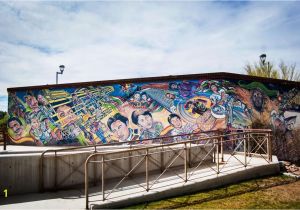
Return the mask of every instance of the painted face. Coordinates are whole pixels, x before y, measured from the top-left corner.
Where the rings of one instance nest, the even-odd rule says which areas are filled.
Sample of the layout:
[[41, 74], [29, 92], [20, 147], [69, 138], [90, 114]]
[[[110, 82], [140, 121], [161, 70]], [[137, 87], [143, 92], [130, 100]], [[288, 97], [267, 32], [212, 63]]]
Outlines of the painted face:
[[147, 115], [142, 115], [138, 116], [138, 124], [145, 129], [149, 129], [151, 128], [153, 124], [153, 120], [151, 116]]
[[142, 99], [146, 101], [147, 100], [147, 96], [146, 95], [142, 95]]
[[263, 97], [262, 93], [258, 90], [254, 90], [252, 94], [252, 98], [251, 96], [253, 104], [256, 110], [261, 111], [262, 111], [263, 105]]
[[26, 98], [26, 102], [31, 109], [35, 109], [38, 108], [38, 102], [34, 96], [28, 95]]
[[274, 123], [276, 129], [283, 133], [284, 133], [286, 129], [284, 124], [280, 119], [276, 119]]
[[77, 100], [78, 99], [77, 95], [73, 95], [72, 97], [73, 101]]
[[31, 121], [31, 126], [34, 130], [35, 129], [39, 128], [40, 124], [38, 120], [39, 119], [33, 118]]
[[90, 117], [89, 119], [88, 117], [88, 123], [91, 124], [92, 124], [96, 121], [94, 119]]
[[59, 119], [63, 125], [67, 125], [67, 124], [75, 122], [77, 118], [73, 111], [69, 106], [65, 105], [61, 106], [57, 109], [57, 115]]
[[292, 118], [291, 118], [287, 120], [286, 120], [285, 124], [286, 122], [286, 128], [289, 130], [293, 130], [295, 126], [296, 121], [296, 117]]
[[173, 89], [177, 89], [178, 88], [177, 84], [171, 84], [171, 88]]
[[216, 85], [211, 85], [211, 89], [213, 92], [217, 92], [217, 88]]
[[111, 124], [111, 128], [113, 133], [120, 141], [124, 141], [129, 137], [130, 133], [128, 128], [126, 124], [119, 120], [115, 121], [115, 122]]
[[50, 123], [49, 119], [45, 119], [44, 123], [47, 130], [48, 129], [50, 128]]
[[173, 117], [170, 121], [172, 125], [176, 128], [181, 128], [182, 126], [182, 124], [181, 119], [180, 119], [177, 117]]
[[39, 101], [43, 101], [43, 99], [42, 95], [39, 94], [37, 100]]
[[13, 122], [12, 120], [9, 124], [9, 128], [11, 128], [14, 132], [16, 135], [21, 136], [23, 131], [23, 127], [20, 125], [18, 121], [13, 120]]
[[138, 101], [139, 99], [140, 101], [140, 94], [135, 94], [134, 97], [134, 99]]

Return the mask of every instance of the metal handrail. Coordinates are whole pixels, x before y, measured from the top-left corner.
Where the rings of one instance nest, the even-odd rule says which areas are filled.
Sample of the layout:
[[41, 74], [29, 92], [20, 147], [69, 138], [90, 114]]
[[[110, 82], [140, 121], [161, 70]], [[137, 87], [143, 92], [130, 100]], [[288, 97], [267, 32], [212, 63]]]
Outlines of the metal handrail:
[[[159, 140], [161, 145], [163, 143], [165, 139], [167, 140], [172, 138], [188, 136], [191, 137], [196, 137], [204, 134], [217, 132], [218, 133], [222, 131], [218, 130], [210, 130], [212, 131], [201, 132], [189, 134], [184, 134], [169, 136], [163, 136], [149, 139], [137, 140], [130, 141], [126, 142], [115, 142], [107, 144], [97, 144], [86, 146], [81, 146], [65, 148], [55, 149], [49, 149], [42, 152], [40, 157], [39, 166], [39, 184], [40, 192], [44, 192], [44, 158], [47, 153], [54, 153], [55, 161], [55, 166], [54, 171], [55, 175], [53, 176], [57, 177], [57, 157], [58, 153], [62, 152], [80, 150], [90, 148], [94, 148], [93, 153], [99, 152], [97, 150], [98, 147], [110, 146], [114, 146], [127, 144], [130, 146], [130, 150], [132, 145], [141, 145], [141, 143], [144, 147], [146, 146], [143, 142]], [[56, 184], [57, 179], [55, 177], [55, 186]], [[56, 185], [55, 188], [57, 187]]]
[[[92, 158], [96, 158], [97, 156], [101, 156], [102, 161], [92, 161], [94, 163], [101, 163], [102, 167], [102, 176], [101, 180], [102, 186], [102, 192], [103, 200], [105, 200], [104, 191], [104, 163], [111, 161], [112, 159], [106, 160], [104, 156], [124, 153], [128, 153], [136, 151], [147, 151], [141, 154], [141, 158], [145, 159], [146, 163], [146, 183], [147, 187], [146, 190], [148, 191], [151, 187], [149, 188], [148, 172], [149, 150], [157, 148], [163, 148], [167, 146], [169, 147], [177, 145], [184, 145], [183, 152], [184, 150], [184, 170], [185, 175], [184, 182], [188, 181], [187, 170], [187, 149], [188, 151], [187, 144], [190, 144], [206, 140], [213, 140], [214, 150], [217, 149], [214, 151], [217, 169], [217, 174], [221, 172], [223, 166], [220, 171], [220, 164], [225, 162], [223, 160], [223, 143], [235, 141], [244, 141], [244, 153], [245, 159], [243, 163], [239, 160], [246, 168], [248, 164], [247, 159], [247, 150], [246, 145], [250, 140], [249, 136], [257, 134], [264, 134], [264, 136], [267, 136], [267, 155], [269, 164], [272, 160], [271, 143], [270, 136], [271, 138], [271, 129], [265, 129], [261, 130], [257, 129], [247, 129], [243, 130], [239, 130], [238, 132], [209, 137], [190, 140], [185, 140], [181, 142], [171, 143], [164, 145], [153, 145], [147, 146], [140, 148], [134, 148], [126, 150], [110, 152], [97, 152], [91, 155], [86, 159], [85, 164], [85, 184], [86, 206], [87, 210], [89, 201], [88, 198], [88, 186], [89, 182], [88, 177], [88, 165], [91, 161]], [[243, 134], [243, 137], [235, 139], [224, 140], [225, 137], [239, 136]], [[132, 169], [123, 178], [118, 184], [124, 180], [131, 173]], [[228, 160], [225, 163], [226, 164], [236, 151], [236, 147]], [[181, 155], [182, 151], [171, 161], [175, 162], [174, 161], [177, 157]], [[219, 153], [222, 157], [222, 161], [220, 163]], [[258, 148], [253, 152], [257, 152]], [[173, 163], [171, 162], [167, 168]], [[201, 164], [200, 162], [196, 168]], [[212, 149], [208, 152], [211, 153]], [[166, 169], [162, 172], [164, 173]], [[108, 193], [111, 194], [112, 192]], [[221, 146], [221, 148], [218, 147]]]

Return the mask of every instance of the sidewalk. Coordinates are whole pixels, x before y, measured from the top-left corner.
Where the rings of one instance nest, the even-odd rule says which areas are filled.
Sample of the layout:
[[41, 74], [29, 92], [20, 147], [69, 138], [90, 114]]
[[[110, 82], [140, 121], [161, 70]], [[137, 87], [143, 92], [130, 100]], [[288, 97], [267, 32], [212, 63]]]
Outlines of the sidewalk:
[[33, 209], [62, 209], [66, 210], [81, 209], [85, 209], [85, 205], [84, 190], [68, 190], [66, 191], [51, 192], [43, 193], [37, 193], [22, 195], [9, 196], [9, 191], [8, 194], [8, 198], [0, 197], [0, 209], [20, 209], [24, 210]]

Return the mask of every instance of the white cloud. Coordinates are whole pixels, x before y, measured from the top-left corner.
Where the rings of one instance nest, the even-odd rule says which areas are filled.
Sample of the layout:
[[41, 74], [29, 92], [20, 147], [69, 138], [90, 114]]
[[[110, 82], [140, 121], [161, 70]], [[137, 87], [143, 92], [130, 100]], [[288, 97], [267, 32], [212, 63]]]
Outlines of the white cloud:
[[[248, 61], [252, 62], [257, 60], [260, 53], [267, 53], [269, 60], [274, 61], [284, 60], [291, 63], [296, 61], [300, 66], [300, 42], [299, 38], [300, 26], [298, 11], [300, 7], [300, 2], [191, 2], [94, 2], [1, 2], [0, 7], [0, 95], [6, 95], [6, 87], [52, 84], [55, 82], [55, 73], [61, 63], [67, 67], [63, 75], [59, 75], [60, 83], [76, 82], [167, 75], [224, 71], [243, 73], [243, 66]], [[1, 110], [6, 105], [1, 105]]]

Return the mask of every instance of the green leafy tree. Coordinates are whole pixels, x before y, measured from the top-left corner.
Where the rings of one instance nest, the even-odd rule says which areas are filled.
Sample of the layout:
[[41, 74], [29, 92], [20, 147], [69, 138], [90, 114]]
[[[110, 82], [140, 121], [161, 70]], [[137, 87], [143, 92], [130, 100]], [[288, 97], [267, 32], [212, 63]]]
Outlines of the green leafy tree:
[[0, 129], [2, 126], [6, 126], [8, 120], [8, 116], [7, 112], [0, 111]]
[[249, 64], [251, 63], [246, 64], [244, 68], [247, 74], [253, 76], [265, 77], [270, 78], [287, 80], [296, 81], [300, 81], [300, 74], [296, 72], [296, 64], [288, 65], [283, 62], [285, 61], [281, 61], [278, 66], [278, 68], [276, 68], [274, 64], [270, 62], [267, 62], [259, 61], [259, 63]]

